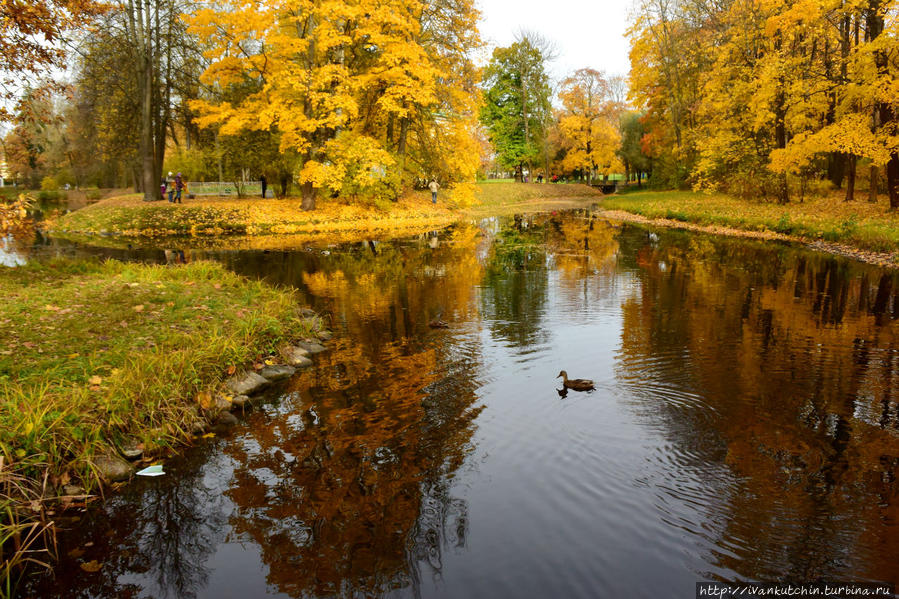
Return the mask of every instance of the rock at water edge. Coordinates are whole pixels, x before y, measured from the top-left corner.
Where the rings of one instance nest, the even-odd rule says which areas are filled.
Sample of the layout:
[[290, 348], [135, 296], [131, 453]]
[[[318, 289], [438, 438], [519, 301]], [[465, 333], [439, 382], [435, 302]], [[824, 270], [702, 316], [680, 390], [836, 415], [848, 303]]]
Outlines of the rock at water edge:
[[293, 375], [297, 371], [294, 367], [287, 365], [270, 365], [264, 367], [259, 373], [261, 376], [269, 381], [276, 381], [286, 379]]
[[298, 342], [297, 346], [305, 350], [311, 354], [314, 354], [326, 351], [326, 348], [320, 344], [313, 342]]
[[290, 365], [296, 367], [307, 367], [313, 363], [309, 357], [309, 352], [302, 348], [294, 346], [288, 346], [281, 351], [281, 355], [285, 362]]
[[235, 395], [250, 395], [268, 385], [269, 381], [265, 378], [254, 372], [246, 372], [239, 375], [236, 375], [228, 379], [225, 383], [225, 387]]
[[233, 397], [231, 401], [231, 409], [233, 410], [245, 407], [249, 402], [250, 398], [246, 395], [238, 395]]
[[117, 456], [107, 455], [99, 456], [93, 459], [94, 464], [102, 478], [111, 482], [116, 482], [126, 480], [131, 477], [135, 470], [132, 464]]

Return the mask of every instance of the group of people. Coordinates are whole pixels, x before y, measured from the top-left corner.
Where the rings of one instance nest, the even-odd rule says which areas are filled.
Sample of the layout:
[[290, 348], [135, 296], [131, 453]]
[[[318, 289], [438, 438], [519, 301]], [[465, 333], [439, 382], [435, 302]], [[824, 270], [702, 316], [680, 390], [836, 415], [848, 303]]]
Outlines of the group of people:
[[173, 177], [173, 172], [168, 172], [167, 177], [162, 181], [160, 189], [161, 191], [161, 199], [167, 199], [171, 203], [182, 203], [182, 194], [186, 192], [186, 184], [183, 179], [182, 173], [178, 173]]

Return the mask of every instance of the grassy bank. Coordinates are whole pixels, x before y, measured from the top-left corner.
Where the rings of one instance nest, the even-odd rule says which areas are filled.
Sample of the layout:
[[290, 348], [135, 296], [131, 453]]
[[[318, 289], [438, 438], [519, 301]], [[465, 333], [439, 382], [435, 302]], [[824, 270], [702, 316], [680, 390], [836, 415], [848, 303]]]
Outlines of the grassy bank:
[[104, 200], [66, 215], [47, 225], [48, 231], [69, 234], [140, 236], [151, 237], [189, 235], [251, 235], [313, 233], [333, 233], [367, 231], [372, 233], [410, 227], [438, 227], [451, 223], [454, 215], [444, 204], [432, 205], [429, 200], [415, 194], [383, 207], [353, 205], [334, 199], [320, 200], [315, 211], [302, 211], [299, 198], [275, 199], [249, 198], [245, 199], [223, 198], [186, 199], [183, 204], [171, 204], [167, 202], [143, 202], [140, 196], [133, 194]]
[[546, 210], [588, 206], [604, 197], [601, 191], [583, 184], [550, 184], [499, 182], [488, 181], [478, 184], [478, 204], [466, 210], [475, 215], [492, 214], [504, 214], [535, 209]]
[[368, 238], [386, 234], [394, 236], [410, 235], [451, 224], [461, 214], [493, 214], [534, 208], [555, 209], [584, 205], [584, 201], [599, 199], [603, 194], [585, 185], [569, 184], [521, 184], [506, 182], [491, 182], [477, 185], [477, 206], [463, 210], [447, 201], [450, 192], [440, 191], [438, 204], [431, 204], [430, 192], [411, 192], [396, 203], [386, 202], [377, 207], [351, 204], [338, 199], [319, 200], [315, 211], [302, 211], [300, 199], [218, 198], [187, 199], [180, 205], [163, 202], [144, 203], [136, 194], [107, 199], [73, 212], [45, 225], [50, 232], [67, 235], [139, 237], [236, 235], [255, 236], [295, 234], [362, 235]]
[[[196, 400], [228, 374], [230, 366], [239, 367], [274, 349], [280, 342], [309, 335], [311, 323], [300, 317], [295, 294], [234, 275], [216, 264], [201, 262], [175, 267], [152, 266], [114, 262], [55, 261], [0, 270], [0, 396], [0, 533], [4, 562], [0, 575], [9, 575], [20, 561], [29, 558], [27, 538], [38, 534], [48, 522], [47, 513], [66, 484], [80, 485], [87, 492], [99, 484], [95, 460], [129, 446], [141, 448], [146, 455], [158, 455], [189, 439], [192, 430], [205, 417]], [[24, 513], [21, 508], [23, 498], [30, 502]]]
[[603, 209], [623, 211], [644, 216], [651, 219], [663, 219], [751, 231], [768, 231], [809, 241], [820, 240], [850, 245], [865, 250], [880, 252], [894, 252], [899, 250], [899, 220], [882, 198], [880, 203], [874, 204], [863, 201], [845, 202], [836, 195], [806, 199], [803, 203], [794, 202], [785, 205], [757, 200], [743, 200], [719, 194], [708, 194], [692, 192], [651, 192], [647, 191], [607, 197], [602, 203]]

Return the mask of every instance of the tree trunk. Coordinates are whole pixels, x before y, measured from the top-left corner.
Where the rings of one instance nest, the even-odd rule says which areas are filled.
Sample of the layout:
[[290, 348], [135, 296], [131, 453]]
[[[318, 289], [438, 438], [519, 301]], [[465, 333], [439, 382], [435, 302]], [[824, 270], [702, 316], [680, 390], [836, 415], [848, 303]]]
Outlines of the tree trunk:
[[850, 202], [854, 200], [857, 166], [857, 157], [853, 154], [849, 154], [847, 160], [847, 186], [845, 200], [846, 202]]
[[[891, 209], [899, 209], [899, 154], [894, 150], [891, 154], [886, 169], [887, 190]], [[874, 41], [883, 33], [884, 25], [884, 20], [880, 12], [882, 3], [878, 0], [872, 0], [866, 12], [867, 30], [870, 41]], [[879, 102], [876, 107], [880, 128], [888, 128], [892, 127], [896, 118], [895, 112], [890, 104], [883, 102]], [[890, 58], [886, 51], [877, 49], [874, 53], [874, 62], [879, 74], [887, 75], [890, 70]]]
[[151, 25], [149, 1], [145, 1], [143, 7], [137, 5], [137, 12], [135, 21], [137, 26], [135, 30], [140, 49], [138, 60], [139, 64], [138, 80], [139, 84], [141, 119], [140, 141], [139, 146], [141, 165], [141, 178], [143, 190], [144, 201], [152, 201], [157, 198], [154, 189], [157, 185], [157, 177], [154, 172], [155, 160], [155, 151], [153, 135], [153, 121], [152, 117], [153, 103], [153, 74], [152, 70], [153, 42], [151, 38]]
[[899, 209], [899, 156], [894, 152], [891, 156], [890, 160], [887, 165], [887, 183], [890, 205], [891, 209]]
[[315, 209], [316, 197], [315, 189], [312, 182], [306, 182], [301, 185], [302, 197], [302, 202], [301, 206], [302, 210], [310, 211]]
[[403, 116], [400, 120], [400, 130], [397, 145], [397, 152], [401, 158], [400, 168], [404, 171], [405, 167], [406, 150], [409, 124], [409, 119]]
[[878, 170], [877, 166], [872, 164], [870, 167], [869, 184], [869, 196], [868, 201], [871, 203], [876, 203], [877, 199], [878, 175]]
[[828, 178], [835, 189], [841, 188], [845, 177], [846, 167], [846, 155], [840, 152], [833, 152], [828, 155], [828, 166], [827, 170]]
[[[775, 141], [777, 149], [785, 149], [787, 140], [786, 137], [786, 127], [785, 123], [786, 113], [785, 81], [782, 75], [778, 81], [777, 91], [775, 97]], [[778, 176], [777, 193], [777, 200], [779, 204], [786, 204], [789, 200], [787, 180], [786, 172]], [[779, 33], [775, 40], [775, 47], [779, 52], [782, 42]]]

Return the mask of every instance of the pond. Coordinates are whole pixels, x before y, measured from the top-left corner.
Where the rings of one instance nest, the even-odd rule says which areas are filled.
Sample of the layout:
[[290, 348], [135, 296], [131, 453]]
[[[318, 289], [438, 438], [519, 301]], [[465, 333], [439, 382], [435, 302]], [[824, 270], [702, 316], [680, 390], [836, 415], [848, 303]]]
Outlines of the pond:
[[[207, 440], [166, 464], [167, 476], [137, 481], [96, 509], [65, 519], [56, 572], [29, 580], [25, 597], [692, 597], [697, 580], [899, 581], [899, 384], [897, 274], [796, 247], [609, 224], [584, 211], [485, 220], [413, 239], [267, 251], [185, 250], [185, 259], [217, 259], [237, 272], [298, 288], [305, 302], [324, 315], [337, 335], [312, 369], [301, 372], [223, 437]], [[126, 259], [165, 261], [162, 250], [97, 250], [50, 240], [30, 252], [106, 254]], [[559, 371], [596, 381], [593, 392], [563, 392]], [[94, 559], [100, 571], [84, 572], [79, 565]], [[450, 328], [430, 328], [439, 318]]]

